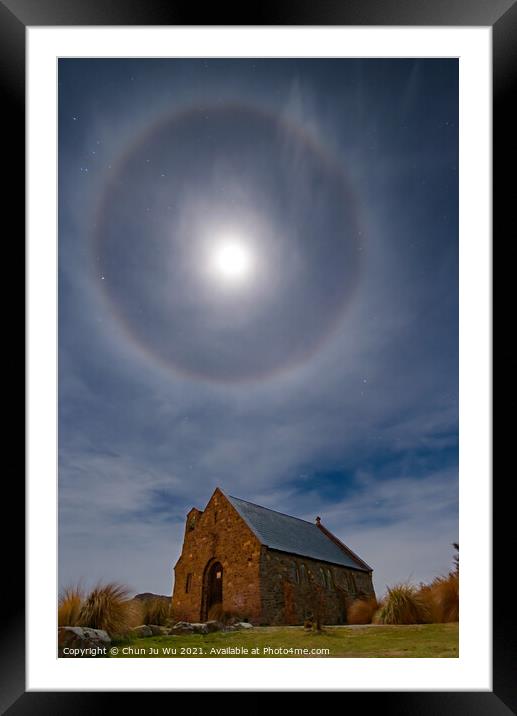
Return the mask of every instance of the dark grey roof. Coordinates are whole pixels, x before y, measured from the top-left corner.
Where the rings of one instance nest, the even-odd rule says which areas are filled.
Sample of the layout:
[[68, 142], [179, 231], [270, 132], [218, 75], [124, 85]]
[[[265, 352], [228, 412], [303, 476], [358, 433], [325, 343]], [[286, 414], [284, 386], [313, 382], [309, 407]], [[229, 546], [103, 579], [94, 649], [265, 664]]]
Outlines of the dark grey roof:
[[232, 496], [227, 496], [227, 498], [263, 545], [276, 550], [311, 558], [364, 571], [368, 571], [363, 564], [358, 563], [327, 536], [322, 531], [317, 525], [302, 519], [283, 514]]

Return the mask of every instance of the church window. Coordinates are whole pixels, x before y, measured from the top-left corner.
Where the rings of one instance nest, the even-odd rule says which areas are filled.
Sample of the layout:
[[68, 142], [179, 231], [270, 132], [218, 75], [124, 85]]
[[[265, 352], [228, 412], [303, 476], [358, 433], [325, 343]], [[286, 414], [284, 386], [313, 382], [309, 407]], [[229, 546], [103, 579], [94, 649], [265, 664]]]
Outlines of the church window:
[[293, 579], [296, 584], [300, 584], [300, 577], [297, 564], [294, 560], [292, 563], [292, 573]]
[[185, 587], [185, 592], [188, 593], [191, 591], [192, 581], [192, 573], [188, 573], [187, 575]]
[[300, 566], [300, 580], [301, 582], [305, 582], [307, 581], [307, 577], [305, 564], [302, 563]]
[[349, 589], [350, 591], [355, 592], [357, 591], [355, 579], [354, 575], [350, 572], [347, 572], [347, 578]]

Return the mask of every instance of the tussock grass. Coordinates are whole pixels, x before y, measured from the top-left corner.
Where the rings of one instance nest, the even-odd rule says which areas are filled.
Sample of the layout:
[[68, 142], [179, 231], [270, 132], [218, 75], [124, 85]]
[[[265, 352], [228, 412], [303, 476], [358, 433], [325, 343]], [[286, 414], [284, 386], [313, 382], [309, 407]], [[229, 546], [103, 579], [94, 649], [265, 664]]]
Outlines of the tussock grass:
[[64, 588], [59, 597], [58, 608], [58, 626], [77, 626], [79, 623], [79, 617], [84, 597], [82, 590], [78, 585]]
[[171, 615], [171, 602], [161, 598], [152, 598], [147, 600], [142, 600], [141, 604], [142, 614], [142, 620], [139, 624], [165, 625], [170, 617]]
[[245, 614], [234, 611], [223, 610], [222, 604], [216, 603], [208, 610], [207, 621], [215, 620], [227, 625], [233, 624], [239, 622], [248, 621], [248, 618]]
[[127, 622], [128, 628], [130, 628], [147, 624], [145, 620], [145, 606], [143, 602], [139, 600], [133, 599], [128, 602], [127, 607]]
[[437, 577], [428, 585], [423, 585], [419, 591], [419, 595], [426, 604], [433, 622], [438, 623], [458, 622], [459, 618], [459, 576], [457, 572], [452, 572], [445, 577]]
[[82, 605], [79, 616], [79, 625], [107, 631], [111, 635], [122, 635], [128, 632], [132, 624], [132, 600], [128, 599], [129, 591], [127, 587], [116, 583], [98, 584], [88, 595]]
[[425, 600], [413, 585], [406, 583], [401, 583], [390, 588], [389, 587], [378, 616], [380, 624], [393, 624], [397, 625], [408, 624], [419, 624], [428, 623], [432, 620], [428, 605]]
[[378, 604], [375, 597], [371, 597], [367, 598], [361, 598], [354, 600], [347, 610], [347, 624], [367, 624], [372, 623], [373, 616], [378, 609]]
[[371, 623], [374, 624], [381, 624], [381, 614], [383, 606], [383, 602], [379, 602], [379, 607], [375, 611], [372, 616], [372, 620]]
[[447, 578], [436, 578], [432, 584], [432, 588], [435, 596], [435, 600], [440, 618], [440, 622], [455, 622], [459, 621], [459, 574], [450, 574]]
[[222, 622], [225, 615], [222, 605], [223, 604], [217, 603], [210, 607], [209, 611], [207, 616], [209, 621], [212, 620], [220, 621]]

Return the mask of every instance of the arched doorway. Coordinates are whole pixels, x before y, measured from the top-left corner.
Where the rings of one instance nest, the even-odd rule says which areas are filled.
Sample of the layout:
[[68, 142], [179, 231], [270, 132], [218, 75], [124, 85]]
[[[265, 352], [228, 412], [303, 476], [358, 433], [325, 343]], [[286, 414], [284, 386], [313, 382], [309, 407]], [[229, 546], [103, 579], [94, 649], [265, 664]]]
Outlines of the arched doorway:
[[205, 571], [203, 590], [203, 595], [201, 615], [201, 620], [206, 621], [211, 608], [218, 603], [222, 606], [223, 596], [223, 569], [222, 565], [219, 561], [209, 562]]

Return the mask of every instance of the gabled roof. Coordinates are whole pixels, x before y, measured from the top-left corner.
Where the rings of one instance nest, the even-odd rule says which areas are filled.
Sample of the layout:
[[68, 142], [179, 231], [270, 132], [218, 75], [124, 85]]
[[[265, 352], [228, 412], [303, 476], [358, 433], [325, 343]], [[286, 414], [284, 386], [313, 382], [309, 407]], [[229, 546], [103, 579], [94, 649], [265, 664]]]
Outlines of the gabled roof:
[[263, 545], [273, 549], [363, 571], [371, 571], [370, 567], [360, 559], [336, 538], [326, 529], [310, 522], [278, 512], [232, 496], [226, 495], [229, 501]]

